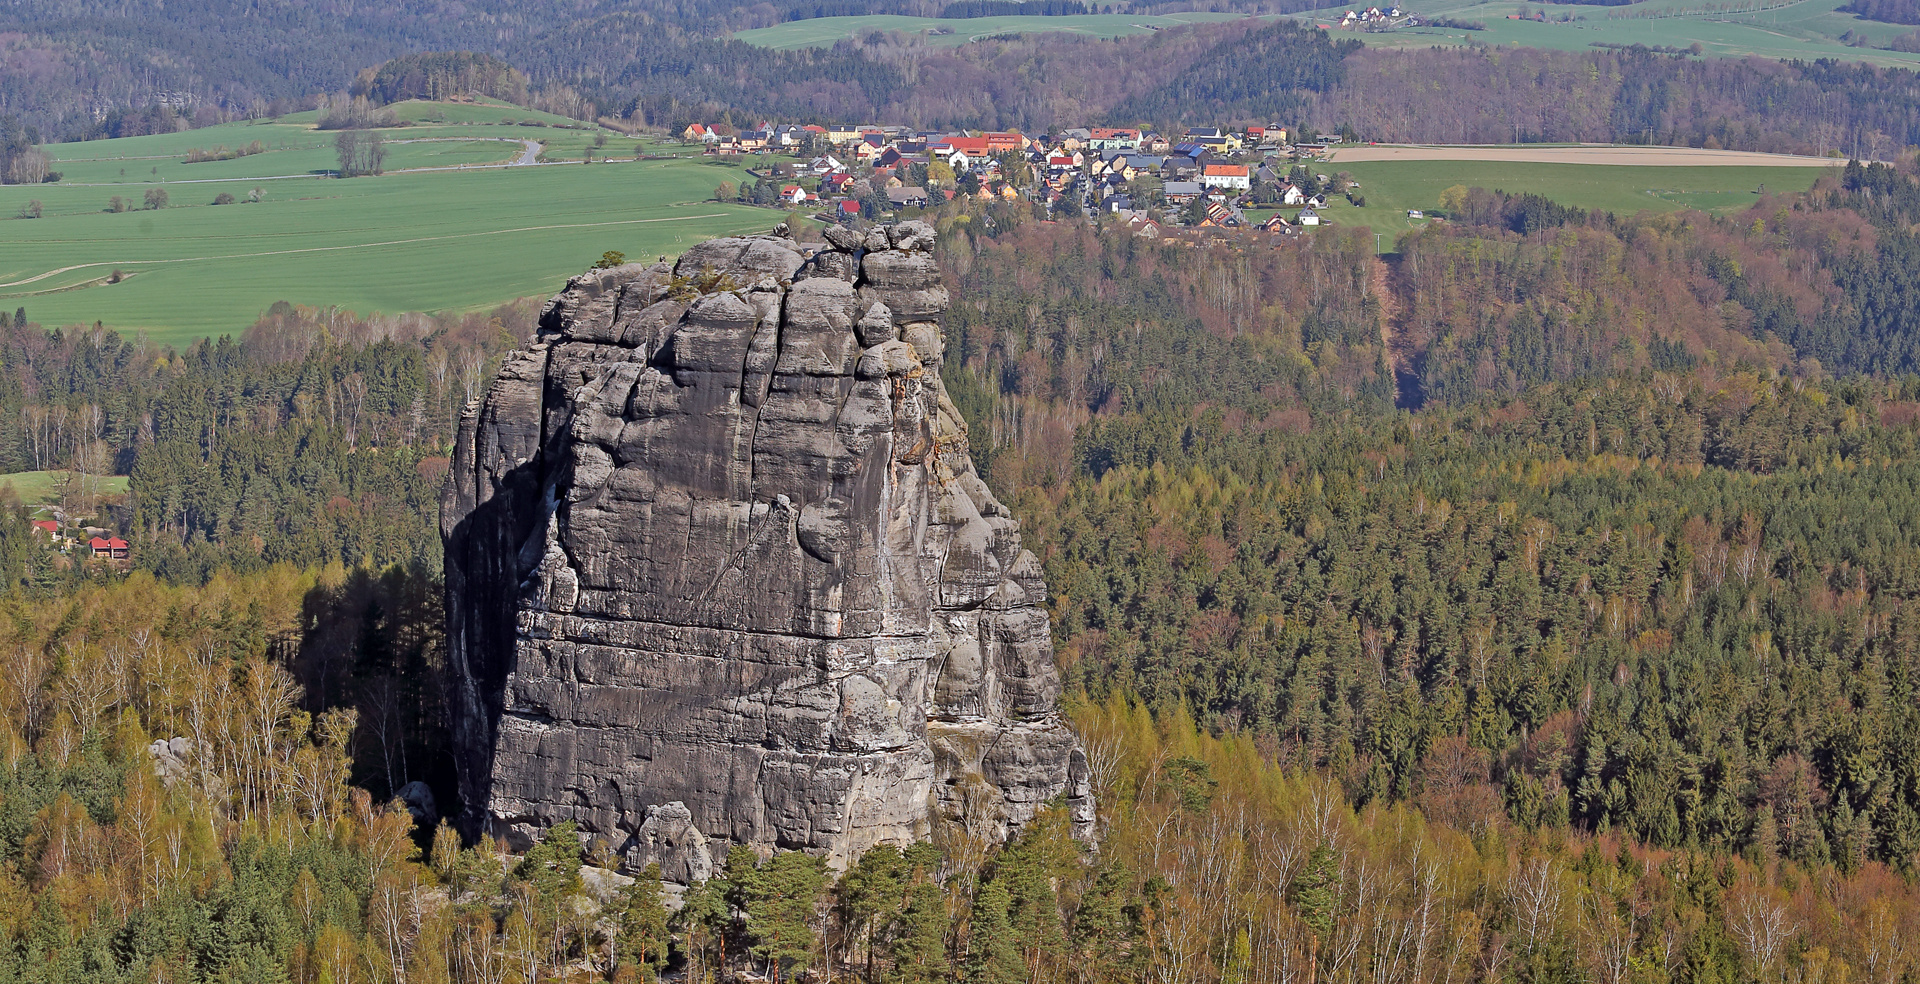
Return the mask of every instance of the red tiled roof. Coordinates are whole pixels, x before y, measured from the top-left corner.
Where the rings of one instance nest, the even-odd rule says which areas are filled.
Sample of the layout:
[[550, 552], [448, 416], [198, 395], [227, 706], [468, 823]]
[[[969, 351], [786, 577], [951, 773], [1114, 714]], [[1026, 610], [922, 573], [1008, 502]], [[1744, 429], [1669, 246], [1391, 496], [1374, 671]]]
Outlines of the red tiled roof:
[[956, 150], [972, 156], [981, 156], [986, 154], [989, 149], [988, 139], [984, 137], [952, 137], [935, 142], [928, 147], [930, 151], [944, 148], [950, 151]]
[[1249, 168], [1245, 165], [1208, 164], [1204, 167], [1203, 174], [1211, 176], [1229, 176], [1240, 177], [1249, 175]]
[[51, 520], [33, 520], [32, 525], [49, 532], [58, 532], [59, 528], [59, 524], [55, 521]]

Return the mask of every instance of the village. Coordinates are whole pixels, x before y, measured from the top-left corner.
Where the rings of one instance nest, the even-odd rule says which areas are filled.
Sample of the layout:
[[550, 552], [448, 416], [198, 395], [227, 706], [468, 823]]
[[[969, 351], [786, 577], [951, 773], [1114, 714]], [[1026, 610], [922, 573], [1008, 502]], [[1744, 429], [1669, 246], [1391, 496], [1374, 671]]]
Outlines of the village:
[[1330, 221], [1327, 211], [1340, 203], [1364, 205], [1358, 183], [1345, 173], [1320, 173], [1333, 137], [1292, 142], [1286, 126], [1192, 127], [1174, 137], [1139, 128], [1077, 127], [1038, 137], [1010, 131], [917, 131], [904, 126], [772, 124], [764, 122], [749, 130], [694, 122], [680, 133], [681, 140], [711, 158], [771, 158], [749, 170], [756, 184], [722, 185], [719, 197], [814, 211], [823, 222], [869, 219], [966, 197], [981, 201], [1030, 202], [1054, 219], [1097, 214], [1123, 224], [1142, 237], [1157, 238], [1182, 229], [1244, 229], [1286, 235]]

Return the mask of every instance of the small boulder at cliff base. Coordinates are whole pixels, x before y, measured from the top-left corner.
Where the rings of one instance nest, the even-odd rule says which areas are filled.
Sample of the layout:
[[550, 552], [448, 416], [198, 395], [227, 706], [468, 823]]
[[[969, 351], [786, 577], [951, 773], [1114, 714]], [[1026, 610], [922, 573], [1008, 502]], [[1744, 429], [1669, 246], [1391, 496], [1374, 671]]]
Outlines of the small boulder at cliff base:
[[1019, 526], [973, 471], [965, 428], [941, 381], [940, 315], [948, 302], [926, 223], [910, 222], [805, 246], [778, 235], [713, 239], [674, 262], [594, 270], [575, 278], [545, 306], [535, 342], [508, 357], [487, 392], [463, 413], [443, 508], [454, 736], [466, 833], [503, 835], [519, 846], [566, 819], [635, 868], [658, 861], [671, 879], [700, 880], [731, 845], [811, 851], [842, 867], [872, 845], [926, 840], [947, 824], [1005, 839], [1058, 799], [1083, 837], [1092, 831], [1093, 805], [1085, 754], [1058, 714], [1059, 683], [1038, 560], [1022, 547]]

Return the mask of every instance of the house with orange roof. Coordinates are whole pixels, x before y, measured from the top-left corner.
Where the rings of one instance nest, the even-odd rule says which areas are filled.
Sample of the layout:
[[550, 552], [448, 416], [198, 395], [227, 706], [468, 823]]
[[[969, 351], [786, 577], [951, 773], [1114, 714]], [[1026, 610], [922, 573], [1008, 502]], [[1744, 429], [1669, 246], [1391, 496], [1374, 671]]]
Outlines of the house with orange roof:
[[978, 139], [984, 140], [985, 151], [989, 154], [997, 154], [1012, 151], [1022, 151], [1028, 146], [1028, 140], [1021, 133], [1008, 131], [1009, 132], [983, 132]]
[[1207, 163], [1201, 170], [1200, 181], [1202, 185], [1211, 189], [1227, 191], [1242, 191], [1250, 189], [1250, 170], [1247, 165]]

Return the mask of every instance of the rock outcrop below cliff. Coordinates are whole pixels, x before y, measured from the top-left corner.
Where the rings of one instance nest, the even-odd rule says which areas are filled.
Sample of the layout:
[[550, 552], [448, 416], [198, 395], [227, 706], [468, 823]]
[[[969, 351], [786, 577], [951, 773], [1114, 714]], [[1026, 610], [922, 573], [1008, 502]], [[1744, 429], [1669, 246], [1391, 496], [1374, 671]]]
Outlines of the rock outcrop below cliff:
[[544, 309], [536, 342], [508, 359], [486, 395], [464, 414], [443, 513], [457, 745], [467, 826], [523, 840], [563, 819], [608, 842], [634, 867], [656, 860], [681, 879], [703, 878], [728, 845], [811, 850], [842, 864], [873, 844], [924, 839], [943, 826], [1002, 838], [1060, 796], [1083, 833], [1093, 820], [1085, 758], [1056, 712], [1060, 692], [1038, 560], [1021, 546], [1018, 525], [973, 470], [964, 424], [940, 381], [942, 287], [928, 225], [912, 222], [860, 234], [835, 227], [823, 248], [772, 236], [709, 240], [670, 264], [595, 270], [572, 280]]

